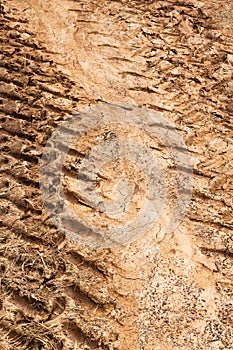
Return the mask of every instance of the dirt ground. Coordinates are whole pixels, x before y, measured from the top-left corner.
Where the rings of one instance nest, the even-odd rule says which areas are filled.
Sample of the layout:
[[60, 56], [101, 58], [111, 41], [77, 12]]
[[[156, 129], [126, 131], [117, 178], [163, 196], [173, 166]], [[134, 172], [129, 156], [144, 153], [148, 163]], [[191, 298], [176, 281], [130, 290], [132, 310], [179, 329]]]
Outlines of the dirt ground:
[[[233, 198], [233, 173], [232, 169], [233, 151], [233, 3], [229, 1], [184, 1], [66, 0], [0, 0], [1, 13], [0, 92], [1, 143], [0, 164], [0, 350], [22, 349], [45, 350], [97, 349], [112, 350], [208, 350], [233, 349]], [[164, 115], [175, 127], [184, 140], [192, 157], [194, 186], [192, 200], [184, 220], [172, 235], [162, 236], [157, 232], [150, 232], [133, 243], [121, 247], [96, 250], [73, 243], [64, 236], [48, 218], [42, 203], [39, 185], [39, 169], [42, 152], [52, 132], [70, 115], [104, 102], [142, 105]], [[168, 166], [167, 182], [171, 181], [174, 170]], [[65, 173], [72, 172], [68, 165]]]

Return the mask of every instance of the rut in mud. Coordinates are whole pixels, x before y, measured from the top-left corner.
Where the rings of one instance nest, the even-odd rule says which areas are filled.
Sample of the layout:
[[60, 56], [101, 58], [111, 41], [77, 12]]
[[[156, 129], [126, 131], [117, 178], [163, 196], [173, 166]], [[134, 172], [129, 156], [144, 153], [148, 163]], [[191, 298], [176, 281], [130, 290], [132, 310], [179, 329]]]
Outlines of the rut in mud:
[[[178, 349], [233, 349], [233, 311], [232, 304], [233, 290], [232, 261], [233, 254], [232, 181], [233, 143], [232, 139], [233, 93], [232, 73], [233, 61], [233, 39], [231, 33], [231, 6], [226, 4], [215, 12], [204, 3], [168, 1], [83, 1], [9, 1], [1, 2], [0, 116], [1, 120], [0, 243], [0, 349], [110, 349]], [[131, 244], [120, 248], [96, 250], [82, 247], [67, 240], [48, 218], [42, 205], [39, 184], [40, 158], [46, 143], [54, 130], [70, 115], [103, 101], [110, 103], [124, 103], [146, 106], [164, 115], [176, 128], [185, 141], [193, 160], [194, 174], [194, 188], [192, 201], [185, 220], [174, 234], [162, 240], [152, 232]], [[167, 182], [172, 182], [174, 170], [168, 166]], [[66, 173], [71, 176], [72, 169], [67, 166]]]

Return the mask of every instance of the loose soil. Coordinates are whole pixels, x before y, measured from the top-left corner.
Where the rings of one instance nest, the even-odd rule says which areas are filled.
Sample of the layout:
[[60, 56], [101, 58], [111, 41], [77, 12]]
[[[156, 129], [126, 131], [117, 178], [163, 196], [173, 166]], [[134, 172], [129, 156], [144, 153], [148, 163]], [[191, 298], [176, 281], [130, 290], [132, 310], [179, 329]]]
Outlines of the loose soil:
[[[67, 350], [75, 349], [134, 350], [200, 350], [233, 349], [233, 226], [232, 201], [233, 119], [233, 6], [231, 1], [155, 1], [113, 1], [1, 0], [0, 107], [1, 128], [0, 133], [0, 199], [0, 349]], [[192, 200], [185, 218], [179, 228], [165, 237], [158, 229], [150, 232], [135, 242], [122, 247], [96, 250], [73, 243], [65, 237], [48, 217], [42, 204], [39, 186], [39, 171], [41, 155], [52, 132], [70, 115], [81, 111], [91, 105], [116, 103], [142, 105], [162, 114], [174, 126], [185, 141], [192, 158], [194, 186]], [[174, 171], [166, 157], [167, 168], [166, 181], [173, 187]], [[63, 172], [72, 179], [72, 161], [68, 161]], [[105, 188], [111, 188], [112, 179], [106, 179]]]

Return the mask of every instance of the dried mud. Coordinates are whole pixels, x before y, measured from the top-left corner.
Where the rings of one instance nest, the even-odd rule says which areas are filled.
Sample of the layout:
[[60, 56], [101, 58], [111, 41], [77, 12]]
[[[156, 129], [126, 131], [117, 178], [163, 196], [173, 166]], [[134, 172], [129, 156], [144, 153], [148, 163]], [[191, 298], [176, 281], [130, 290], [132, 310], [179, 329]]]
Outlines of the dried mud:
[[[233, 252], [232, 177], [233, 141], [232, 137], [233, 95], [232, 70], [233, 66], [232, 3], [217, 1], [212, 3], [193, 1], [78, 1], [1, 0], [0, 117], [1, 123], [0, 188], [0, 350], [21, 349], [80, 349], [129, 350], [233, 349], [233, 276], [232, 272]], [[58, 125], [70, 115], [104, 101], [108, 103], [121, 103], [143, 105], [163, 114], [176, 128], [185, 141], [192, 157], [194, 172], [194, 188], [192, 200], [185, 219], [173, 235], [161, 237], [159, 232], [151, 232], [135, 242], [124, 247], [96, 250], [85, 248], [67, 240], [48, 218], [42, 205], [39, 184], [40, 158], [47, 140]], [[167, 180], [172, 182], [174, 170], [168, 167]], [[64, 172], [72, 177], [72, 170], [68, 164]]]

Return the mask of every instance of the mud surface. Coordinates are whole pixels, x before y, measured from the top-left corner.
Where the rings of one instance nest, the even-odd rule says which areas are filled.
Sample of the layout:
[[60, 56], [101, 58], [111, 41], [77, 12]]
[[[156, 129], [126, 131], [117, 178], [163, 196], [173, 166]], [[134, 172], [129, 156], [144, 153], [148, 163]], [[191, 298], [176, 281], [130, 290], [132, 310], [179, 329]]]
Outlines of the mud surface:
[[[0, 213], [0, 350], [21, 349], [81, 349], [128, 350], [233, 349], [233, 276], [232, 272], [233, 252], [232, 178], [233, 142], [232, 136], [233, 100], [232, 71], [233, 67], [232, 2], [214, 1], [211, 6], [207, 1], [79, 1], [9, 0], [1, 1], [0, 106], [1, 127]], [[173, 234], [164, 237], [158, 229], [149, 233], [133, 243], [120, 248], [95, 250], [83, 247], [66, 239], [48, 217], [42, 205], [39, 184], [40, 159], [46, 143], [54, 130], [69, 116], [90, 106], [105, 103], [120, 103], [146, 106], [164, 115], [184, 139], [192, 157], [194, 185], [192, 200], [184, 221]], [[166, 176], [171, 200], [175, 172], [164, 150]], [[108, 175], [99, 190], [105, 192], [111, 189], [113, 177], [117, 175], [110, 166], [105, 170]], [[64, 173], [70, 180], [74, 171], [71, 153], [64, 167]], [[84, 152], [96, 137], [94, 133], [83, 140]], [[79, 211], [88, 216], [88, 210], [83, 203], [79, 203]], [[127, 164], [120, 163], [118, 168], [130, 176], [130, 170], [124, 170]], [[99, 130], [100, 135], [106, 135], [106, 130]], [[141, 193], [145, 190], [142, 180]]]

